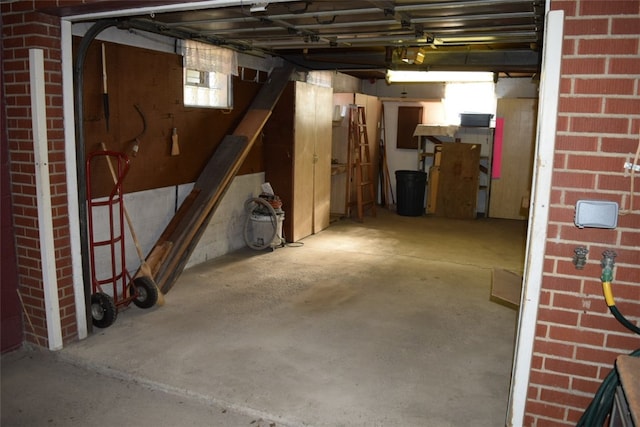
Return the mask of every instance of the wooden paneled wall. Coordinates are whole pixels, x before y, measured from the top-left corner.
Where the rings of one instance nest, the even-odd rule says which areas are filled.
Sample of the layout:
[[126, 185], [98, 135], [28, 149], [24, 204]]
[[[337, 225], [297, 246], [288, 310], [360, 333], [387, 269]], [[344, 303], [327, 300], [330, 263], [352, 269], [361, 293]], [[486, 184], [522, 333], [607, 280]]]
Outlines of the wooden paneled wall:
[[[261, 85], [252, 81], [252, 70], [244, 70], [245, 81], [233, 77], [233, 90], [234, 108], [227, 110], [183, 106], [182, 56], [105, 42], [107, 85], [109, 103], [109, 129], [107, 130], [103, 104], [103, 93], [101, 41], [94, 41], [87, 52], [84, 74], [84, 100], [86, 153], [97, 150], [103, 141], [108, 150], [126, 153], [130, 158], [130, 169], [124, 181], [125, 193], [194, 182], [224, 136], [231, 133]], [[92, 196], [105, 195], [111, 188], [111, 178], [103, 164], [93, 167]], [[264, 170], [261, 141], [257, 141], [240, 170], [240, 174], [260, 172]], [[133, 141], [143, 130], [143, 121], [136, 109], [136, 104], [144, 115], [147, 129], [140, 138], [137, 156], [132, 155]], [[180, 152], [179, 156], [171, 156], [171, 137], [173, 128], [177, 129]]]

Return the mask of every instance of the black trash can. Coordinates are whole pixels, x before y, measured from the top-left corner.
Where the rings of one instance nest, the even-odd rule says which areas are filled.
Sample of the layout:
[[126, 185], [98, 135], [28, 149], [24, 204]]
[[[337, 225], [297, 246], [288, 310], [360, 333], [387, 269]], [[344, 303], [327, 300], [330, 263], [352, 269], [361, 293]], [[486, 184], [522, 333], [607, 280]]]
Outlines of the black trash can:
[[405, 170], [399, 170], [395, 172], [396, 178], [397, 213], [403, 216], [420, 216], [424, 214], [425, 210], [424, 202], [427, 177], [426, 172]]

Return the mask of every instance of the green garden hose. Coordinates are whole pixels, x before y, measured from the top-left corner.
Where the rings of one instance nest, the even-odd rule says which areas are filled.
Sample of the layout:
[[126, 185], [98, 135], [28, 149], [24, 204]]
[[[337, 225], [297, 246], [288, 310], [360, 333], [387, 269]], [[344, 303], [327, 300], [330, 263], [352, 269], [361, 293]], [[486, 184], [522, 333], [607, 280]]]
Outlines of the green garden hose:
[[[577, 427], [602, 427], [611, 412], [616, 389], [620, 383], [617, 371], [614, 367], [603, 381], [590, 404], [584, 412], [577, 424]], [[617, 320], [624, 326], [636, 334], [640, 334], [640, 329], [623, 316], [616, 307], [611, 286], [613, 278], [613, 271], [615, 252], [611, 251], [604, 251], [603, 256], [602, 264], [603, 270], [601, 279], [604, 297], [610, 311]], [[636, 357], [640, 357], [640, 348], [630, 353], [630, 356]]]

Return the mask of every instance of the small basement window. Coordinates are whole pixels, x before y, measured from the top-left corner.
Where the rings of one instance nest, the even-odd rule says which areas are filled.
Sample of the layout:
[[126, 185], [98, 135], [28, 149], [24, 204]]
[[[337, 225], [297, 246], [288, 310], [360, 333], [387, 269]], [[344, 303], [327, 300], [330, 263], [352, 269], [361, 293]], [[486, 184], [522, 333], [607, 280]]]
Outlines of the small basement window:
[[232, 87], [232, 75], [238, 75], [238, 64], [236, 51], [191, 40], [183, 40], [180, 48], [184, 61], [183, 69], [184, 105], [225, 109], [233, 108]]
[[195, 106], [215, 108], [228, 109], [233, 107], [231, 76], [226, 74], [212, 71], [204, 71], [188, 68], [184, 68], [184, 106]]

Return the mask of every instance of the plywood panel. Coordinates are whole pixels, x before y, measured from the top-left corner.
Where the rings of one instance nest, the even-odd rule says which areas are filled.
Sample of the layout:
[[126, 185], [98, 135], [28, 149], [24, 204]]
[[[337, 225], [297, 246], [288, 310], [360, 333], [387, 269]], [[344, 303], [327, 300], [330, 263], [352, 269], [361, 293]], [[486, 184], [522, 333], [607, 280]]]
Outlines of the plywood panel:
[[293, 168], [294, 190], [293, 194], [295, 206], [293, 221], [294, 227], [292, 238], [296, 241], [313, 233], [314, 185], [314, 153], [316, 136], [315, 131], [315, 86], [302, 82], [296, 82], [295, 86], [294, 151], [294, 163]]
[[478, 188], [480, 150], [480, 144], [446, 143], [442, 146], [441, 162], [439, 174], [436, 207], [436, 215], [451, 218], [471, 219], [476, 217], [476, 205]]
[[331, 161], [332, 143], [331, 138], [333, 103], [333, 92], [331, 88], [315, 86], [315, 145], [314, 170], [314, 203], [313, 232], [316, 233], [328, 227], [330, 220], [331, 178]]
[[489, 208], [489, 216], [495, 218], [518, 219], [527, 219], [528, 213], [522, 207], [523, 197], [528, 197], [531, 186], [536, 126], [537, 99], [498, 99], [497, 116], [504, 118], [504, 127], [502, 153], [502, 167], [501, 178], [491, 180], [491, 188]]
[[[347, 183], [346, 165], [348, 161], [348, 115], [332, 122], [332, 151], [331, 156], [336, 165], [333, 166], [334, 172], [331, 181], [331, 191], [330, 208], [331, 214], [338, 215], [346, 215]], [[333, 93], [333, 104], [339, 108], [346, 107], [354, 103], [354, 93]]]
[[[206, 108], [184, 107], [182, 100], [182, 57], [178, 55], [104, 42], [105, 47], [109, 98], [109, 129], [107, 130], [102, 98], [102, 65], [101, 52], [102, 42], [92, 43], [87, 53], [84, 72], [84, 127], [87, 154], [98, 149], [103, 141], [109, 150], [126, 153], [130, 156], [131, 166], [124, 183], [125, 193], [194, 182], [224, 137], [233, 131], [234, 127], [241, 119], [262, 84], [233, 79], [235, 107], [230, 111]], [[240, 169], [240, 173], [251, 173], [263, 171], [262, 142], [258, 139]], [[110, 174], [104, 169], [91, 178], [95, 185], [92, 194], [97, 197], [107, 194], [112, 187]], [[177, 128], [181, 155], [170, 156], [172, 128]], [[137, 156], [133, 156], [134, 140], [140, 133]], [[144, 121], [136, 109], [136, 104], [144, 117]]]

